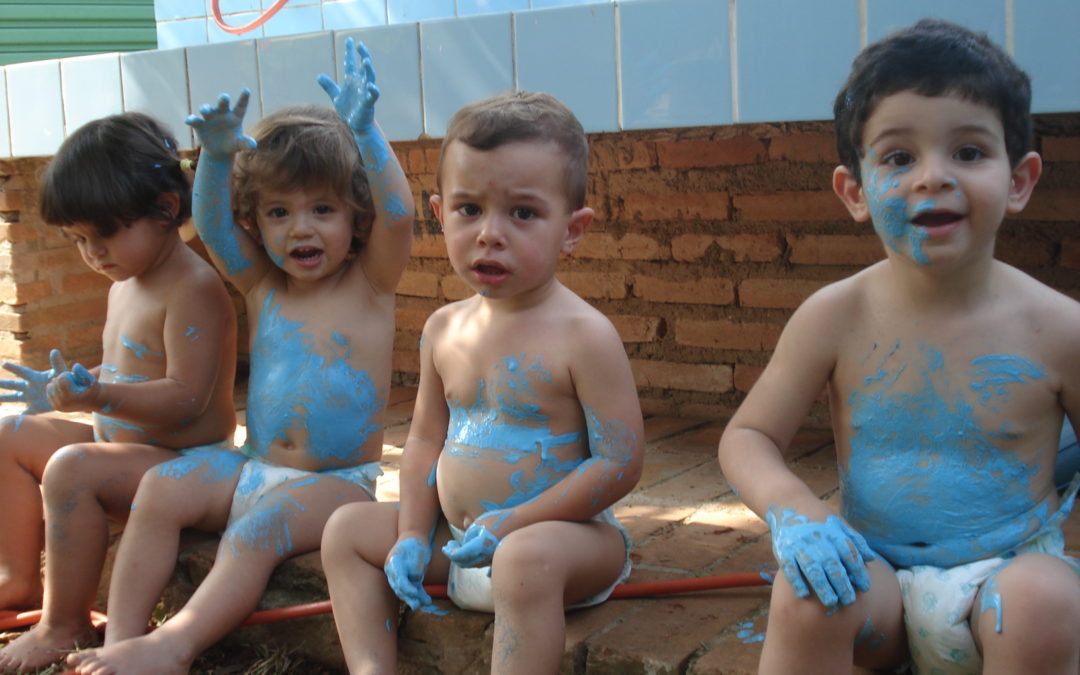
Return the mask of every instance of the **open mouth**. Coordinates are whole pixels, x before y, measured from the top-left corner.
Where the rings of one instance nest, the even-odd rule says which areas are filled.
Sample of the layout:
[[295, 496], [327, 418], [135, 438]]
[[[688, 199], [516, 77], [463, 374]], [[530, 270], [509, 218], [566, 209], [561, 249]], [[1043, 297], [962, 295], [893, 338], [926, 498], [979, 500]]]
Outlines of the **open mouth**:
[[310, 266], [318, 263], [322, 256], [323, 252], [321, 249], [314, 247], [298, 247], [289, 253], [290, 257], [302, 265], [306, 266]]
[[945, 226], [953, 224], [959, 221], [963, 218], [962, 214], [949, 211], [927, 211], [917, 215], [912, 219], [912, 223], [919, 226], [930, 228]]
[[500, 275], [506, 273], [506, 269], [500, 265], [493, 263], [478, 263], [472, 268], [478, 273], [484, 275]]

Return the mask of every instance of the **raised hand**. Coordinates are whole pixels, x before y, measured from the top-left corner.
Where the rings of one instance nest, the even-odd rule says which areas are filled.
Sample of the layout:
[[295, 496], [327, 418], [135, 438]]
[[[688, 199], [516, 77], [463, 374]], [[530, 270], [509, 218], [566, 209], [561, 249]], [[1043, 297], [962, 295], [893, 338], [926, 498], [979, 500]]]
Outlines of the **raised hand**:
[[37, 371], [18, 364], [6, 362], [1, 366], [22, 380], [0, 380], [0, 388], [11, 390], [17, 393], [0, 395], [0, 402], [25, 402], [26, 408], [22, 414], [37, 414], [55, 410], [46, 393], [46, 388], [50, 381], [62, 373], [67, 372], [67, 366], [59, 350], [53, 349], [50, 353], [50, 370]]
[[55, 410], [69, 412], [93, 410], [98, 388], [98, 381], [85, 367], [77, 363], [69, 371], [61, 373], [46, 385], [46, 395]]
[[443, 553], [454, 563], [462, 567], [480, 567], [490, 565], [495, 551], [502, 540], [494, 532], [499, 530], [502, 523], [510, 514], [510, 510], [493, 510], [483, 514], [473, 521], [465, 531], [460, 542], [453, 540], [449, 541], [442, 549]]
[[[374, 106], [381, 93], [375, 83], [376, 78], [370, 54], [362, 43], [356, 43], [355, 50], [352, 38], [347, 38], [345, 46], [344, 78], [341, 87], [327, 74], [318, 75], [318, 82], [330, 98], [339, 115], [345, 120], [356, 134], [365, 135], [374, 123]], [[357, 62], [357, 54], [360, 58], [359, 68]]]
[[832, 608], [839, 604], [850, 605], [856, 601], [855, 590], [865, 592], [870, 589], [870, 578], [865, 562], [877, 558], [862, 536], [837, 516], [830, 516], [823, 522], [814, 522], [790, 509], [780, 509], [773, 505], [768, 511], [766, 519], [771, 529], [773, 550], [782, 571], [798, 597], [808, 597], [811, 588], [825, 607]]
[[202, 104], [198, 114], [192, 114], [185, 119], [185, 123], [194, 129], [204, 151], [215, 155], [228, 156], [242, 150], [252, 149], [256, 148], [256, 141], [243, 133], [243, 120], [249, 102], [250, 90], [245, 88], [238, 97], [235, 107], [230, 109], [230, 97], [224, 93], [220, 95], [216, 106], [209, 104]]
[[412, 609], [441, 615], [448, 613], [434, 605], [430, 596], [424, 589], [423, 584], [424, 575], [431, 558], [431, 547], [417, 538], [409, 538], [397, 542], [389, 554], [384, 568], [389, 584], [396, 595]]

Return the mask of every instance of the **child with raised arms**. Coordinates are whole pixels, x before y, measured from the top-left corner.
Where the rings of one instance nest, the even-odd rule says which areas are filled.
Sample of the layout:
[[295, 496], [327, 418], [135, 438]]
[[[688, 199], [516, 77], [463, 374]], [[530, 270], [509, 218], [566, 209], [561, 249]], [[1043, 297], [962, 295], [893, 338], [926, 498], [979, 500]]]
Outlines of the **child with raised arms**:
[[[910, 660], [919, 673], [1076, 673], [1080, 663], [1080, 584], [1077, 561], [1065, 555], [1061, 526], [1075, 498], [1076, 483], [1059, 499], [1053, 476], [1063, 417], [1080, 422], [1080, 365], [1075, 344], [1080, 331], [1080, 304], [992, 257], [1002, 219], [1025, 208], [1041, 172], [1041, 158], [1032, 149], [1029, 79], [1003, 51], [983, 36], [949, 23], [925, 20], [864, 49], [834, 104], [840, 165], [833, 174], [833, 188], [856, 221], [871, 222], [885, 248], [886, 259], [813, 295], [793, 314], [767, 367], [725, 430], [718, 450], [723, 471], [747, 505], [767, 521], [782, 574], [775, 578], [760, 672], [852, 672], [852, 667], [895, 668]], [[840, 511], [822, 500], [786, 466], [781, 453], [823, 387], [828, 389], [840, 477]]]
[[608, 320], [554, 278], [559, 254], [571, 252], [594, 216], [586, 205], [587, 145], [581, 125], [566, 107], [547, 94], [521, 92], [500, 95], [466, 106], [452, 118], [442, 146], [438, 172], [439, 193], [429, 203], [442, 226], [451, 266], [477, 294], [435, 311], [422, 330], [420, 385], [400, 471], [400, 515], [396, 504], [350, 504], [336, 512], [326, 527], [322, 553], [338, 630], [351, 673], [394, 673], [399, 597], [415, 609], [437, 611], [422, 584], [449, 582], [450, 598], [460, 607], [496, 614], [492, 671], [507, 673], [555, 672], [564, 652], [564, 609], [601, 603], [629, 573], [629, 539], [608, 508], [636, 485], [643, 462], [643, 425], [635, 385], [620, 338]]
[[[174, 461], [147, 473], [136, 497], [136, 509], [117, 555], [109, 601], [110, 618], [103, 648], [71, 655], [67, 662], [82, 673], [186, 673], [197, 655], [241, 623], [257, 605], [272, 571], [284, 559], [318, 548], [325, 520], [336, 507], [348, 502], [373, 500], [382, 449], [382, 416], [390, 384], [396, 286], [409, 258], [413, 221], [412, 197], [403, 172], [373, 117], [378, 92], [369, 54], [348, 40], [342, 88], [324, 74], [318, 79], [338, 111], [314, 106], [285, 107], [261, 120], [247, 138], [241, 130], [249, 93], [243, 92], [232, 109], [226, 96], [187, 119], [203, 143], [194, 190], [194, 221], [221, 272], [244, 294], [249, 319], [251, 364], [247, 413], [248, 440], [241, 453], [208, 452]], [[191, 526], [223, 532], [215, 563], [188, 603], [154, 632], [144, 636], [151, 612], [172, 572], [181, 528]]]
[[[190, 183], [181, 168], [175, 137], [161, 124], [145, 114], [131, 112], [89, 122], [66, 138], [41, 179], [41, 218], [73, 241], [87, 266], [111, 280], [102, 340], [102, 363], [90, 370], [76, 363], [70, 370], [57, 349], [52, 352], [50, 370], [37, 371], [10, 363], [3, 366], [21, 379], [0, 382], [0, 386], [16, 391], [1, 398], [27, 403], [26, 414], [0, 421], [0, 574], [0, 608], [36, 607], [43, 593], [39, 564], [43, 542], [45, 549], [43, 613], [39, 623], [0, 651], [0, 672], [33, 670], [60, 659], [68, 649], [97, 639], [89, 617], [105, 558], [108, 539], [107, 518], [125, 522], [141, 476], [151, 466], [177, 457], [178, 449], [230, 442], [236, 421], [232, 397], [235, 372], [236, 318], [230, 298], [218, 273], [182, 241], [178, 229], [191, 213]], [[93, 412], [93, 425], [55, 415], [50, 411]]]

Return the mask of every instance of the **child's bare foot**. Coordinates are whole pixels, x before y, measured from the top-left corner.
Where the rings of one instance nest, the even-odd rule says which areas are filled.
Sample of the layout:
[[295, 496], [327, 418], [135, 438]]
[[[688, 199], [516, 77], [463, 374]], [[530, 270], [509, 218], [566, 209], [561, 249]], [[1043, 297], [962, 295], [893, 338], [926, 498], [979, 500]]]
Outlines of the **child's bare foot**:
[[38, 583], [22, 582], [12, 579], [0, 573], [0, 609], [23, 610], [41, 608], [43, 589], [39, 579]]
[[147, 635], [118, 642], [101, 648], [82, 651], [67, 655], [66, 664], [78, 673], [85, 675], [168, 675], [172, 674], [185, 675], [189, 672], [192, 660], [186, 660], [179, 654], [175, 652], [175, 645], [161, 638], [161, 632], [155, 632]]
[[59, 661], [72, 649], [80, 645], [92, 644], [97, 641], [97, 632], [87, 623], [81, 628], [56, 628], [41, 624], [36, 625], [0, 650], [0, 673], [33, 671]]

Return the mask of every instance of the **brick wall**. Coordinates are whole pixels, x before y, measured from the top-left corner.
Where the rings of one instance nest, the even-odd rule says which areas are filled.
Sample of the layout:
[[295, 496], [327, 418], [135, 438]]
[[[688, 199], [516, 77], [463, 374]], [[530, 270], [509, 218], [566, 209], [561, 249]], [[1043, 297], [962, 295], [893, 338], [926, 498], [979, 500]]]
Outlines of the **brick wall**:
[[[836, 160], [830, 123], [810, 122], [623, 132], [592, 135], [589, 203], [597, 212], [596, 222], [574, 254], [560, 264], [559, 278], [610, 317], [622, 336], [632, 363], [644, 409], [650, 413], [726, 418], [762, 370], [790, 312], [813, 291], [883, 257], [881, 246], [869, 226], [853, 223], [829, 187]], [[0, 163], [0, 358], [45, 367], [49, 348], [59, 346], [70, 359], [95, 363], [107, 282], [86, 271], [69, 241], [43, 231], [36, 213], [36, 177], [45, 160], [27, 159]], [[1038, 142], [1047, 167], [1024, 217], [1007, 221], [999, 237], [998, 256], [1080, 300], [1080, 113], [1037, 117]], [[413, 258], [399, 288], [394, 366], [398, 383], [415, 384], [418, 373], [417, 345], [425, 318], [438, 306], [469, 294], [446, 260], [442, 239], [426, 200], [434, 190], [439, 140], [394, 143], [412, 185], [419, 210]], [[820, 402], [810, 413], [814, 424], [827, 424], [825, 406]]]

